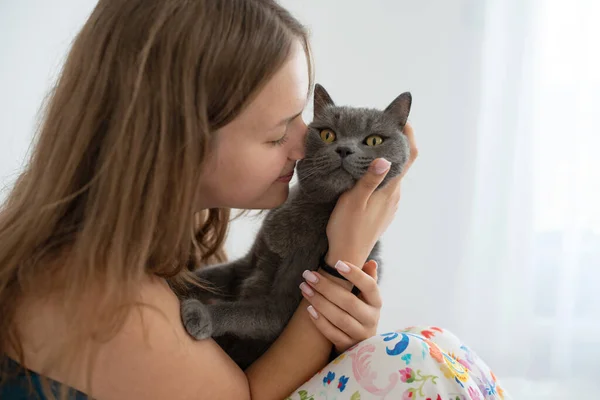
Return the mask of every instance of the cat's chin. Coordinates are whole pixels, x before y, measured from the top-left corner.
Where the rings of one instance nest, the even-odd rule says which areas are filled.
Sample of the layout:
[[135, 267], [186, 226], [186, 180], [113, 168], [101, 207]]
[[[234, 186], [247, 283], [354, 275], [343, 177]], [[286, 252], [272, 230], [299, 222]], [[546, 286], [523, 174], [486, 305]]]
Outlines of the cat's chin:
[[343, 168], [339, 168], [331, 173], [328, 180], [328, 184], [331, 189], [338, 195], [350, 189], [354, 186], [358, 179], [350, 172]]

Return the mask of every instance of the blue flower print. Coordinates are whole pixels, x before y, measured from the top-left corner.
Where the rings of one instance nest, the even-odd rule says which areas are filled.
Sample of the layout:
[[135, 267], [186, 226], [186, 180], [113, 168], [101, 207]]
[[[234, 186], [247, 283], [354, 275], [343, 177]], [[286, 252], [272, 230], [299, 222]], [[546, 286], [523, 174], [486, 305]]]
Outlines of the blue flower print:
[[323, 385], [326, 386], [330, 384], [331, 382], [335, 380], [335, 373], [331, 371], [329, 371], [325, 377], [323, 379]]

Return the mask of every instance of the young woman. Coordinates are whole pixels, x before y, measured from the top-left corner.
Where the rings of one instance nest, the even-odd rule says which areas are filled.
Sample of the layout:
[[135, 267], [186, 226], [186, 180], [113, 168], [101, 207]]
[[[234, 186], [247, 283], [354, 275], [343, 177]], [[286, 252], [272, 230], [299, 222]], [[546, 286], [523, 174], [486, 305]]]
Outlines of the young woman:
[[[375, 192], [390, 164], [377, 159], [363, 179], [340, 199], [327, 230], [330, 247], [327, 262], [338, 267], [364, 293], [358, 298], [349, 292], [350, 284], [322, 273], [306, 274], [307, 294], [281, 336], [263, 357], [242, 372], [212, 340], [195, 341], [186, 334], [180, 319], [178, 298], [170, 288], [190, 279], [189, 263], [205, 264], [221, 257], [230, 208], [267, 209], [281, 205], [288, 195], [288, 177], [302, 154], [306, 127], [301, 117], [312, 86], [312, 69], [306, 30], [286, 11], [271, 0], [101, 0], [76, 39], [46, 109], [31, 158], [0, 212], [0, 356], [3, 360], [0, 398], [23, 398], [34, 392], [39, 396], [114, 399], [282, 399], [325, 366], [333, 346], [339, 353], [376, 334], [381, 301], [375, 280], [376, 264], [364, 262], [374, 243], [391, 222], [400, 198], [400, 179]], [[412, 162], [417, 155], [411, 127], [405, 132], [412, 142]]]

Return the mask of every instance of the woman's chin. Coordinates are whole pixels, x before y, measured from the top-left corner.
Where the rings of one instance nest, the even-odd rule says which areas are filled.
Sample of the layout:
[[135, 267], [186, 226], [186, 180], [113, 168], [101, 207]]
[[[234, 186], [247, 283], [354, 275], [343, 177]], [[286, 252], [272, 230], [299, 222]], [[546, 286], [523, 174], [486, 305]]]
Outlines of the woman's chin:
[[238, 207], [240, 208], [262, 210], [277, 208], [278, 207], [285, 203], [289, 195], [289, 185], [281, 185], [280, 183], [279, 187], [273, 187], [266, 193], [261, 197], [249, 203], [249, 206], [245, 207]]

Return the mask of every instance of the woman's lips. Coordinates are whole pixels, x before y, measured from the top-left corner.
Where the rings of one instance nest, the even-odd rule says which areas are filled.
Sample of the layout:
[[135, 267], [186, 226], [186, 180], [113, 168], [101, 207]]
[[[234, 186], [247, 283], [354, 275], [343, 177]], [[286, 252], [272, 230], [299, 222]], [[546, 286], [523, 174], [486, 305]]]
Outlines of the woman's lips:
[[278, 178], [277, 181], [280, 182], [289, 183], [291, 180], [294, 174], [294, 173], [293, 169], [291, 172]]

